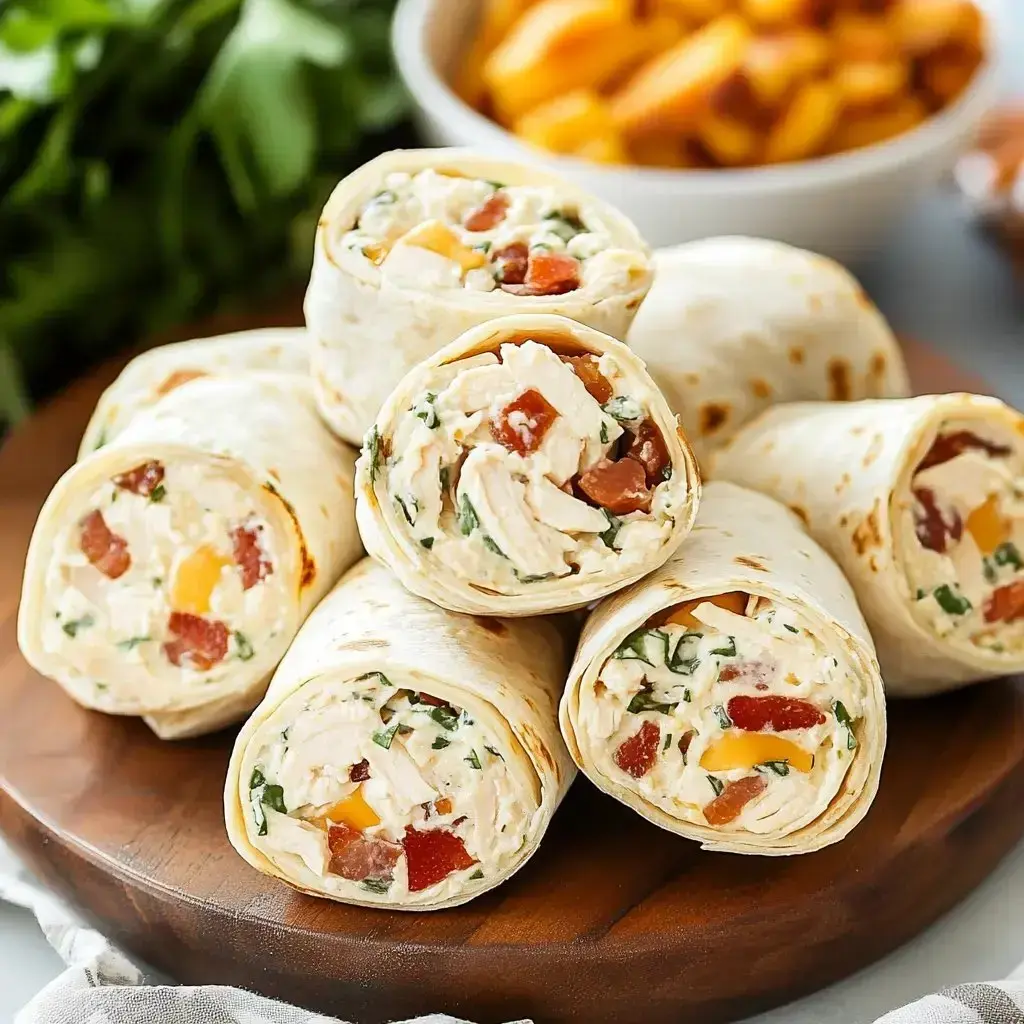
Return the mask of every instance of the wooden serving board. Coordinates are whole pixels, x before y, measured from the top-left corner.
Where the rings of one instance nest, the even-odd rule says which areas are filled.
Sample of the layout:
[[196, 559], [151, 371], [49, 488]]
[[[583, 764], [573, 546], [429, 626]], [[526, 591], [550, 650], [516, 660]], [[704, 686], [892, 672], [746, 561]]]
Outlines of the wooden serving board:
[[[364, 1024], [441, 1009], [485, 1024], [529, 1016], [540, 1022], [725, 1022], [781, 1003], [854, 972], [918, 933], [978, 884], [1024, 833], [1024, 681], [999, 681], [924, 702], [895, 704], [890, 713], [890, 741], [879, 796], [865, 821], [844, 842], [813, 855], [774, 859], [703, 853], [695, 845], [656, 828], [578, 779], [535, 858], [505, 886], [459, 909], [423, 914], [358, 909], [303, 896], [251, 870], [229, 847], [222, 824], [221, 793], [232, 733], [172, 745], [159, 741], [138, 721], [86, 712], [25, 664], [16, 647], [15, 622], [24, 552], [37, 510], [58, 474], [71, 462], [88, 414], [117, 367], [109, 366], [60, 397], [12, 437], [0, 455], [0, 828], [46, 883], [72, 900], [113, 939], [182, 982], [236, 984]], [[923, 348], [908, 349], [918, 390], [985, 389]]]

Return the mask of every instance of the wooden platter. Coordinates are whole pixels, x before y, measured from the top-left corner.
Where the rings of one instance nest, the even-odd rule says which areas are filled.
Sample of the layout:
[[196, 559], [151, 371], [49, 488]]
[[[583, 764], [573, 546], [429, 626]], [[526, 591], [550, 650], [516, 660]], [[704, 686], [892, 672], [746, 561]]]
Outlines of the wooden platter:
[[[16, 649], [15, 624], [23, 559], [34, 517], [50, 486], [69, 463], [99, 390], [119, 368], [112, 365], [71, 389], [15, 434], [0, 453], [0, 828], [40, 876], [122, 945], [182, 982], [235, 984], [363, 1024], [442, 1010], [486, 1024], [529, 1016], [539, 1022], [725, 1022], [786, 1001], [857, 970], [922, 930], [978, 884], [1024, 833], [1024, 680], [1004, 680], [927, 701], [891, 706], [890, 744], [878, 798], [865, 822], [843, 843], [810, 856], [770, 859], [701, 853], [695, 845], [657, 829], [578, 780], [535, 859], [506, 886], [462, 908], [427, 915], [349, 908], [298, 894], [250, 869], [230, 849], [221, 822], [221, 787], [232, 738], [229, 732], [186, 743], [162, 744], [139, 722], [86, 712], [26, 665]], [[907, 348], [918, 391], [985, 388], [919, 346]]]

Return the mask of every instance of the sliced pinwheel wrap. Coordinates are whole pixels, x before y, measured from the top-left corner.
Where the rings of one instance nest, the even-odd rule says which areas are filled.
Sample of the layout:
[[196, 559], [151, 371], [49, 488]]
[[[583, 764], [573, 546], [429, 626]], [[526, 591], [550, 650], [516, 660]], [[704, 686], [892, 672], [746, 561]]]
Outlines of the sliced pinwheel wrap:
[[314, 339], [313, 372], [322, 413], [341, 438], [358, 445], [389, 393], [411, 368], [472, 327], [499, 316], [523, 312], [563, 314], [621, 339], [651, 283], [650, 252], [631, 222], [609, 204], [544, 170], [459, 149], [428, 149], [384, 153], [342, 180], [328, 200], [318, 225], [311, 278], [305, 301], [306, 322]]
[[557, 727], [557, 703], [568, 663], [565, 637], [553, 621], [539, 618], [526, 622], [456, 615], [409, 594], [387, 569], [367, 559], [348, 572], [305, 623], [275, 675], [265, 698], [237, 736], [227, 775], [225, 809], [228, 836], [238, 853], [255, 868], [307, 893], [357, 905], [428, 911], [459, 905], [500, 884], [521, 867], [536, 850], [575, 773]]
[[663, 398], [636, 355], [615, 339], [560, 316], [527, 314], [499, 319], [471, 330], [411, 371], [389, 397], [371, 430], [357, 468], [357, 518], [367, 552], [391, 568], [408, 589], [452, 611], [509, 616], [533, 615], [581, 607], [633, 582], [662, 564], [682, 542], [696, 514], [700, 486], [695, 460]]
[[750, 424], [715, 456], [714, 475], [766, 492], [798, 511], [812, 534], [841, 565], [854, 588], [877, 645], [887, 690], [893, 696], [924, 696], [974, 681], [1024, 671], [1024, 416], [994, 398], [949, 393], [897, 401], [866, 401], [843, 405], [799, 403], [770, 410]]
[[309, 382], [297, 376], [255, 373], [234, 379], [211, 377], [187, 382], [135, 417], [111, 442], [76, 464], [58, 481], [39, 514], [28, 553], [18, 625], [19, 646], [31, 665], [57, 682], [80, 704], [109, 713], [141, 716], [165, 739], [211, 731], [243, 716], [259, 702], [273, 670], [307, 613], [362, 551], [354, 521], [354, 453], [335, 438], [318, 417]]
[[841, 840], [865, 817], [877, 790], [887, 732], [882, 682], [868, 630], [849, 585], [828, 555], [806, 534], [795, 514], [767, 497], [725, 482], [707, 484], [694, 530], [670, 561], [642, 581], [601, 603], [586, 622], [560, 706], [560, 726], [574, 761], [595, 785], [661, 827], [701, 843], [706, 850], [783, 856], [811, 852]]
[[631, 328], [626, 341], [645, 362], [682, 424], [703, 466], [711, 452], [762, 410], [774, 404], [806, 400], [846, 401], [867, 398], [907, 397], [910, 389], [900, 348], [888, 324], [852, 275], [831, 259], [769, 240], [722, 236], [656, 251], [654, 284]]

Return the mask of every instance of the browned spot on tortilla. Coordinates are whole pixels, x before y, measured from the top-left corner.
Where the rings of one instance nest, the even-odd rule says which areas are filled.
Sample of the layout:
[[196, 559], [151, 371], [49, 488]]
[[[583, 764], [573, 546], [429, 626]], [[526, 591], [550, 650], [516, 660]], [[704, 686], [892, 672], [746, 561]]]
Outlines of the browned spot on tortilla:
[[840, 481], [835, 486], [835, 490], [836, 494], [841, 493], [852, 481], [850, 474], [845, 471], [841, 476]]
[[872, 462], [876, 460], [881, 453], [884, 447], [884, 437], [880, 432], [873, 437], [868, 449], [862, 461], [863, 468], [868, 468]]
[[278, 471], [274, 468], [268, 468], [268, 475], [272, 477], [276, 481], [280, 482], [280, 475]]
[[631, 311], [637, 309], [641, 301], [641, 297], [635, 297], [627, 301], [626, 306], [626, 310]]
[[474, 616], [474, 621], [484, 629], [498, 636], [504, 636], [508, 631], [507, 626], [498, 619], [490, 616]]
[[686, 384], [697, 386], [700, 382], [700, 378], [699, 374], [692, 372], [688, 372], [683, 375], [683, 379]]
[[803, 364], [805, 356], [803, 348], [799, 346], [791, 346], [788, 352], [788, 357], [791, 363], [798, 365]]
[[762, 399], [766, 399], [772, 396], [772, 389], [768, 382], [760, 378], [753, 378], [750, 383], [751, 390], [755, 397]]
[[762, 562], [755, 558], [741, 555], [734, 558], [736, 563], [761, 572], [768, 572], [767, 568]]
[[869, 559], [869, 567], [872, 572], [878, 572], [879, 568], [877, 562], [876, 557], [873, 553]]
[[824, 303], [822, 297], [817, 294], [813, 294], [808, 297], [808, 308], [813, 312], [820, 312], [824, 307]]
[[712, 434], [719, 430], [727, 421], [729, 414], [729, 407], [723, 403], [708, 402], [700, 408], [700, 431], [702, 435]]
[[874, 305], [872, 301], [864, 289], [858, 286], [854, 296], [854, 301], [863, 308], [871, 309]]
[[315, 562], [310, 553], [297, 515], [293, 506], [271, 483], [265, 483], [264, 488], [281, 502], [294, 525], [300, 548], [300, 590], [306, 589], [315, 581], [317, 571]]
[[339, 649], [346, 650], [360, 651], [380, 649], [387, 649], [390, 645], [388, 641], [381, 639], [362, 639], [343, 644]]
[[829, 380], [829, 396], [832, 401], [849, 401], [853, 395], [850, 382], [850, 369], [847, 361], [838, 357], [829, 362], [827, 369]]
[[869, 548], [882, 546], [882, 540], [878, 518], [880, 502], [877, 498], [872, 508], [865, 517], [854, 530], [852, 537], [853, 544], [858, 554], [863, 555]]
[[851, 429], [851, 436], [860, 436], [865, 432], [866, 428], [862, 426], [856, 426]]
[[539, 755], [547, 766], [554, 772], [556, 771], [556, 766], [544, 741], [528, 723], [523, 723], [522, 727], [523, 738], [530, 740], [530, 749]]
[[806, 510], [798, 504], [789, 504], [790, 510], [800, 518], [805, 526], [809, 526], [809, 516]]
[[441, 365], [449, 365], [485, 353], [492, 353], [500, 360], [500, 347], [506, 344], [520, 346], [527, 341], [533, 341], [543, 345], [559, 355], [575, 356], [583, 354], [589, 354], [599, 357], [600, 353], [595, 352], [571, 332], [571, 327], [567, 326], [564, 331], [493, 331], [470, 349], [458, 353]]
[[839, 523], [840, 527], [846, 527], [849, 521], [849, 516], [846, 514], [842, 514], [839, 519]]
[[184, 369], [172, 372], [156, 389], [156, 395], [163, 396], [190, 381], [208, 376], [207, 372], [200, 370], [194, 370]]
[[880, 387], [881, 383], [881, 378], [884, 376], [886, 368], [886, 357], [885, 353], [880, 351], [872, 354], [869, 364], [869, 373], [875, 380], [875, 387]]

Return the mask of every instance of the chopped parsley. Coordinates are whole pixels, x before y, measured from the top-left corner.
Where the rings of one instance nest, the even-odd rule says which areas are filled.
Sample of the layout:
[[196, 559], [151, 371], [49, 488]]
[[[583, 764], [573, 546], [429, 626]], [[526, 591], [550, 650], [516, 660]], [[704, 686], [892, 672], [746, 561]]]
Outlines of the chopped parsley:
[[578, 234], [584, 233], [588, 230], [577, 214], [569, 211], [559, 211], [546, 214], [544, 218], [544, 226], [546, 230], [560, 238], [563, 242], [567, 243]]
[[238, 656], [243, 661], [248, 661], [254, 657], [254, 649], [250, 641], [244, 634], [239, 631], [234, 631], [234, 638]]
[[450, 741], [445, 737], [439, 734], [434, 740], [432, 744], [432, 749], [437, 750], [444, 749], [450, 745]]
[[662, 480], [666, 481], [670, 480], [673, 474], [673, 467], [671, 464], [667, 464], [662, 471]]
[[433, 546], [435, 538], [431, 537], [427, 537], [425, 538], [421, 538], [419, 542], [421, 546], [428, 550], [431, 550]]
[[773, 761], [768, 761], [755, 765], [756, 770], [763, 773], [770, 772], [778, 776], [788, 776], [790, 772], [790, 767], [787, 760], [775, 760]]
[[678, 702], [670, 703], [656, 702], [651, 691], [642, 690], [634, 695], [627, 707], [629, 713], [637, 714], [647, 711], [655, 711], [662, 714], [670, 714], [678, 707]]
[[681, 636], [667, 663], [669, 670], [676, 674], [687, 675], [692, 675], [700, 663], [700, 659], [692, 652], [691, 643], [701, 640], [702, 634], [687, 632]]
[[784, 628], [793, 633], [796, 634], [800, 632], [798, 628], [788, 624], [784, 623]]
[[671, 745], [672, 738], [672, 734], [668, 733], [664, 742], [662, 749], [663, 752], [668, 750]]
[[608, 528], [599, 535], [604, 544], [608, 547], [614, 549], [614, 542], [623, 524], [621, 520], [606, 509], [601, 509], [605, 516], [608, 522]]
[[150, 493], [148, 499], [150, 503], [160, 503], [166, 496], [166, 487], [161, 483], [154, 487]]
[[948, 584], [942, 584], [934, 590], [933, 594], [936, 601], [943, 610], [951, 615], [964, 615], [971, 611], [973, 605], [967, 598], [954, 592]]
[[442, 705], [433, 708], [430, 713], [430, 717], [443, 728], [448, 731], [454, 731], [459, 726], [459, 716], [454, 712], [452, 708], [446, 705]]
[[250, 802], [253, 812], [254, 820], [258, 827], [258, 835], [263, 836], [267, 835], [267, 821], [264, 808], [269, 808], [283, 814], [287, 814], [287, 809], [284, 802], [283, 789], [280, 785], [267, 783], [261, 768], [255, 767], [252, 772], [249, 789]]
[[371, 485], [375, 482], [379, 468], [381, 452], [381, 441], [379, 431], [375, 424], [366, 436], [364, 446], [370, 460], [370, 475]]
[[709, 774], [706, 777], [715, 793], [716, 797], [721, 795], [726, 785], [718, 778]]
[[385, 749], [390, 749], [395, 735], [399, 728], [399, 724], [397, 723], [387, 728], [374, 732], [372, 735], [373, 742]]
[[[646, 629], [642, 628], [631, 633], [613, 653], [612, 657], [621, 660], [639, 660], [653, 667], [657, 664], [663, 664], [667, 659], [668, 635], [659, 629]], [[658, 662], [653, 661], [649, 655], [648, 644], [652, 641], [661, 645], [661, 655]]]
[[602, 421], [599, 438], [601, 443], [606, 444], [609, 442], [608, 429], [608, 425], [607, 421]]
[[485, 877], [483, 871], [478, 868], [473, 874], [469, 876], [469, 880], [476, 880], [481, 879]]
[[[376, 679], [381, 686], [388, 687], [394, 687], [394, 685], [382, 672], [376, 671], [372, 671], [363, 674], [354, 680], [356, 682], [372, 679]], [[414, 702], [410, 697], [410, 703]]]
[[415, 525], [415, 520], [412, 513], [410, 513], [410, 504], [414, 513], [418, 513], [419, 509], [418, 500], [414, 497], [410, 498], [408, 504], [401, 496], [395, 495], [394, 500], [398, 506], [409, 525]]
[[503, 756], [498, 750], [493, 747], [489, 745], [485, 745], [485, 750], [493, 756], [501, 760], [504, 760]]
[[735, 637], [729, 635], [728, 640], [728, 645], [710, 651], [711, 654], [718, 655], [725, 657], [732, 657], [736, 656], [737, 652], [735, 641]]
[[992, 557], [996, 566], [1010, 566], [1015, 570], [1021, 570], [1024, 566], [1024, 562], [1018, 549], [1012, 542], [1004, 542], [997, 547]]
[[440, 418], [435, 405], [437, 394], [428, 391], [425, 396], [418, 402], [413, 407], [416, 417], [421, 419], [429, 429], [436, 429], [440, 424]]
[[723, 705], [715, 705], [712, 710], [716, 717], [720, 726], [723, 730], [732, 727], [733, 723], [728, 713]]
[[468, 757], [462, 759], [471, 765], [472, 769], [481, 770], [482, 766], [478, 756], [475, 750], [471, 749], [470, 754]]
[[389, 891], [393, 881], [391, 877], [385, 878], [367, 878], [362, 880], [360, 884], [366, 890], [379, 894], [383, 894]]
[[529, 584], [545, 581], [556, 577], [556, 573], [534, 574], [521, 574], [515, 569], [513, 569], [513, 574], [518, 581], [522, 583]]
[[117, 642], [116, 646], [119, 650], [127, 652], [132, 650], [141, 644], [152, 640], [151, 636], [137, 636], [121, 641]]
[[491, 537], [487, 535], [482, 535], [482, 542], [486, 548], [502, 558], [506, 558], [505, 554]]
[[467, 494], [463, 494], [460, 500], [459, 505], [458, 520], [460, 532], [463, 536], [469, 536], [473, 531], [479, 527], [480, 523], [477, 513], [470, 500]]
[[635, 422], [644, 418], [644, 412], [640, 404], [634, 399], [628, 396], [618, 396], [609, 400], [602, 408], [604, 412], [620, 422]]
[[62, 623], [62, 629], [66, 635], [74, 639], [81, 630], [89, 628], [95, 624], [95, 620], [92, 614], [87, 613], [80, 618]]
[[853, 721], [843, 703], [838, 699], [833, 702], [833, 711], [839, 724], [845, 727], [847, 731], [847, 749], [852, 750], [856, 748], [857, 742], [853, 729]]

